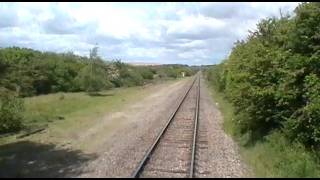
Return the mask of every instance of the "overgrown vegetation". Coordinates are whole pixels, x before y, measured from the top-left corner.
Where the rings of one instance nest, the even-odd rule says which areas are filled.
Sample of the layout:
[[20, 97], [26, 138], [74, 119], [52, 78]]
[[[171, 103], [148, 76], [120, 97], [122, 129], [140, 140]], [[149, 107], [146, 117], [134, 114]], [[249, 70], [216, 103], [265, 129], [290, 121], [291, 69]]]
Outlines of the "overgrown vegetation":
[[184, 71], [187, 77], [195, 73], [190, 67], [181, 65], [166, 65], [154, 67], [146, 66], [137, 67], [124, 63], [119, 60], [111, 61], [103, 61], [98, 54], [98, 48], [94, 47], [90, 52], [89, 58], [75, 55], [71, 52], [58, 54], [58, 53], [36, 51], [31, 49], [15, 47], [10, 48], [4, 48], [0, 49], [0, 86], [15, 92], [21, 97], [24, 97], [59, 92], [98, 91], [114, 87], [142, 85], [145, 81], [154, 79], [154, 77], [169, 77], [176, 78], [181, 76], [181, 72]]
[[247, 39], [236, 43], [229, 57], [220, 64], [212, 67], [206, 72], [207, 78], [213, 85], [218, 92], [222, 92], [234, 108], [234, 118], [230, 120], [233, 124], [232, 133], [246, 147], [248, 151], [254, 154], [248, 158], [260, 174], [265, 176], [298, 177], [320, 176], [319, 165], [319, 156], [315, 152], [319, 151], [320, 139], [320, 14], [320, 2], [301, 3], [295, 10], [295, 14], [291, 16], [287, 15], [280, 18], [273, 17], [262, 20], [257, 26], [257, 30], [250, 33]]
[[42, 94], [46, 94], [60, 92], [76, 92], [85, 91], [92, 94], [102, 90], [106, 90], [115, 87], [126, 87], [142, 85], [156, 78], [176, 78], [180, 77], [183, 71], [187, 77], [194, 73], [190, 67], [186, 66], [167, 65], [154, 67], [144, 66], [134, 66], [124, 63], [119, 60], [111, 61], [104, 61], [98, 54], [98, 47], [94, 47], [90, 52], [90, 57], [84, 57], [75, 55], [71, 52], [65, 53], [42, 52], [26, 48], [12, 47], [0, 49], [0, 86], [3, 91], [1, 94], [1, 112], [0, 133], [15, 131], [21, 128], [21, 117], [19, 112], [23, 109], [22, 97], [28, 97]]
[[4, 89], [0, 89], [0, 132], [5, 132], [3, 133], [20, 130], [22, 127], [22, 114], [24, 110], [23, 101], [15, 96], [13, 93], [8, 91]]

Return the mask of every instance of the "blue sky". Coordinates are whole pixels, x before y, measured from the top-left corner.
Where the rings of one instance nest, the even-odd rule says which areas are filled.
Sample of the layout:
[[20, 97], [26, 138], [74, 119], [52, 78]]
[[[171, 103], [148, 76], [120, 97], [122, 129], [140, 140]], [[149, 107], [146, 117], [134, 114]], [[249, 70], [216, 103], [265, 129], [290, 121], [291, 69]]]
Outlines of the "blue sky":
[[277, 2], [255, 3], [249, 2], [241, 3], [213, 2], [199, 3], [195, 2], [183, 3], [119, 3], [43, 3], [10, 3], [0, 2], [0, 47], [18, 46], [31, 48], [43, 51], [65, 52], [72, 51], [76, 54], [87, 56], [91, 48], [98, 43], [100, 56], [107, 60], [118, 59], [127, 62], [166, 63], [176, 63], [193, 65], [208, 64], [216, 64], [228, 56], [235, 41], [246, 38], [249, 30], [253, 30], [260, 19], [272, 16], [279, 16], [279, 8], [283, 12], [292, 12], [298, 4], [297, 2]]

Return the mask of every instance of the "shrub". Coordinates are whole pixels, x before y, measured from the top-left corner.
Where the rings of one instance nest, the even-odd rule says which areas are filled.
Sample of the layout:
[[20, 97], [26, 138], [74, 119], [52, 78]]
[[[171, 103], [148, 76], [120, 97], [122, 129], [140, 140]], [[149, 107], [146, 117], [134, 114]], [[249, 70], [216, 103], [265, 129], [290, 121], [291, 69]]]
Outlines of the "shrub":
[[13, 93], [6, 90], [1, 90], [0, 99], [0, 133], [5, 133], [17, 131], [21, 129], [22, 127], [22, 122], [24, 107], [22, 99], [13, 94]]
[[146, 67], [140, 67], [138, 68], [137, 69], [138, 73], [139, 72], [143, 79], [153, 79], [154, 72], [153, 74], [153, 72], [150, 68]]
[[122, 86], [126, 86], [129, 87], [138, 85], [142, 85], [143, 83], [143, 77], [138, 72], [133, 69], [128, 69], [123, 72], [121, 82]]
[[111, 82], [109, 80], [108, 82], [107, 76], [105, 70], [98, 66], [94, 64], [90, 64], [82, 68], [75, 80], [78, 83], [82, 90], [84, 90], [88, 92], [92, 92], [99, 91], [105, 89], [111, 88], [112, 86]]

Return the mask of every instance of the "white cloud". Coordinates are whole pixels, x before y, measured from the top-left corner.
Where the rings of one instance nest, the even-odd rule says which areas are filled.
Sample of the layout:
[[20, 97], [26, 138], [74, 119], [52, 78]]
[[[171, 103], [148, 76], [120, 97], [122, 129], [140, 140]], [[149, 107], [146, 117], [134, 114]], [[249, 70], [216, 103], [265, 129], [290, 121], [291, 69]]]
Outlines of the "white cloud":
[[210, 64], [219, 62], [228, 55], [235, 41], [246, 37], [249, 29], [253, 30], [260, 19], [270, 16], [279, 15], [280, 7], [284, 13], [292, 11], [299, 3], [228, 3], [214, 2], [198, 3], [194, 2], [188, 3], [83, 3], [7, 3], [1, 2], [0, 7], [0, 47], [15, 46], [21, 46], [43, 50], [62, 52], [71, 50], [80, 55], [87, 55], [94, 44], [98, 43], [101, 56], [107, 59], [120, 58], [126, 61], [141, 61], [165, 63]]
[[203, 34], [206, 32], [218, 32], [222, 30], [225, 25], [226, 25], [224, 21], [218, 19], [206, 17], [205, 17], [201, 15], [197, 16], [185, 16], [181, 19], [182, 20], [169, 22], [165, 25], [167, 25], [167, 34], [169, 35], [173, 34], [173, 35], [177, 36], [181, 35], [182, 38], [188, 38], [188, 36], [195, 36], [195, 38], [198, 38], [205, 37], [210, 34]]

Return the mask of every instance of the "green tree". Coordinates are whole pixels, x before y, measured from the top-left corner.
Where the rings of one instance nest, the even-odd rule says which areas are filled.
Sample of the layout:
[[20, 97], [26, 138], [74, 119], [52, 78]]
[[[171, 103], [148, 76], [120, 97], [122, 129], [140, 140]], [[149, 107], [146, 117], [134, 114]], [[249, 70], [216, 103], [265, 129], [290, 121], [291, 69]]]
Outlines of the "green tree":
[[250, 137], [249, 140], [256, 140], [261, 138], [275, 130], [279, 130], [283, 133], [292, 141], [297, 141], [302, 143], [308, 147], [318, 147], [320, 139], [320, 121], [319, 110], [320, 104], [319, 97], [320, 61], [320, 3], [316, 2], [310, 3], [302, 3], [297, 7], [293, 16], [283, 16], [280, 18], [267, 18], [261, 21], [257, 26], [257, 30], [250, 33], [246, 40], [236, 42], [229, 57], [222, 64], [215, 66], [208, 71], [209, 80], [213, 81], [216, 87], [220, 90], [224, 91], [228, 99], [234, 104], [236, 116], [234, 123], [239, 134], [245, 136]]
[[101, 63], [100, 58], [98, 55], [98, 47], [94, 47], [90, 52], [90, 60], [89, 64], [82, 68], [76, 79], [76, 80], [81, 88], [82, 89], [88, 92], [94, 92], [99, 91], [105, 89], [111, 88], [112, 86], [111, 82], [108, 79], [108, 75], [104, 68], [101, 67], [102, 61]]

